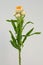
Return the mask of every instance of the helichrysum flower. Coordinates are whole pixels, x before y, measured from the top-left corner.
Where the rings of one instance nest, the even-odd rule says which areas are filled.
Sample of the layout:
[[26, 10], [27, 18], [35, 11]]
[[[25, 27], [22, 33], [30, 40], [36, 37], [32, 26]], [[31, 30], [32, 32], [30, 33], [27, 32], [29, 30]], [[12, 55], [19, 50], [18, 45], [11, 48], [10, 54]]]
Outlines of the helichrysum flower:
[[24, 15], [25, 15], [25, 11], [22, 11], [21, 14]]
[[25, 13], [24, 9], [21, 13], [21, 14], [24, 19], [25, 15]]
[[24, 19], [23, 19], [25, 16], [25, 12], [22, 7], [23, 6], [18, 6], [17, 5], [16, 10], [14, 13], [15, 18], [16, 16], [16, 20], [10, 19], [12, 20], [8, 20], [6, 21], [11, 22], [12, 25], [16, 34], [15, 37], [12, 32], [13, 31], [9, 31], [11, 35], [11, 40], [10, 41], [13, 47], [17, 49], [19, 52], [18, 51], [19, 55], [19, 58], [18, 56], [19, 60], [19, 65], [21, 65], [21, 54], [22, 48], [24, 45], [24, 43], [28, 37], [33, 35], [36, 34], [40, 34], [42, 32], [33, 32], [34, 28], [33, 26], [26, 34], [22, 34], [24, 29], [26, 25], [30, 23], [32, 24], [34, 23], [30, 21], [26, 22], [27, 23], [23, 25], [24, 21]]
[[17, 15], [16, 13], [16, 17], [19, 18], [20, 16], [19, 12]]
[[22, 6], [16, 6], [16, 12], [21, 12], [23, 10]]
[[14, 14], [15, 17], [17, 18], [21, 17], [20, 16], [24, 18], [25, 16], [25, 12], [22, 7], [23, 6], [16, 6], [16, 10]]

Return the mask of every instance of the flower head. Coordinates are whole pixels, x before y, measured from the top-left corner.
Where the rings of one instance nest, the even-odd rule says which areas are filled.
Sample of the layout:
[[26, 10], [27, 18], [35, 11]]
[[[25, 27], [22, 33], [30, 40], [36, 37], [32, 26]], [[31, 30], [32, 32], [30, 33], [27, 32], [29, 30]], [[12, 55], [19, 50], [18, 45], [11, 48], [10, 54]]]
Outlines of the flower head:
[[24, 11], [22, 6], [16, 6], [16, 10], [14, 14], [15, 17], [18, 18], [22, 17], [23, 19], [25, 16], [25, 11]]
[[22, 6], [16, 6], [16, 12], [21, 12], [23, 10]]
[[21, 14], [25, 15], [25, 11], [22, 11]]
[[20, 14], [16, 14], [16, 18], [19, 18], [20, 16]]

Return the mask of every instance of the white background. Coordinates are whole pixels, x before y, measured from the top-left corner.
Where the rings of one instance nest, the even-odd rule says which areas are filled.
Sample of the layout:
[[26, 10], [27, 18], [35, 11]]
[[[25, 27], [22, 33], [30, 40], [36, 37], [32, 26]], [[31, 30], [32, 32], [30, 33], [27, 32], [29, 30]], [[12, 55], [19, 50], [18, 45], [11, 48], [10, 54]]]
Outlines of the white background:
[[29, 20], [30, 21], [34, 22], [34, 25], [29, 24], [24, 31], [25, 34], [31, 27], [32, 29], [33, 25], [35, 27], [34, 31], [41, 31], [42, 32], [41, 35], [36, 35], [32, 36], [29, 38], [27, 38], [26, 43], [25, 41], [24, 48], [22, 50], [22, 65], [43, 65], [43, 0], [0, 0], [0, 65], [18, 65], [18, 51], [14, 48], [12, 46], [9, 41], [10, 41], [11, 38], [10, 37], [9, 30], [12, 30], [13, 29], [11, 25], [11, 24], [6, 22], [6, 19], [15, 19], [14, 15], [13, 17], [13, 12], [15, 11], [15, 7], [18, 5], [24, 6], [23, 7], [26, 12], [25, 23]]

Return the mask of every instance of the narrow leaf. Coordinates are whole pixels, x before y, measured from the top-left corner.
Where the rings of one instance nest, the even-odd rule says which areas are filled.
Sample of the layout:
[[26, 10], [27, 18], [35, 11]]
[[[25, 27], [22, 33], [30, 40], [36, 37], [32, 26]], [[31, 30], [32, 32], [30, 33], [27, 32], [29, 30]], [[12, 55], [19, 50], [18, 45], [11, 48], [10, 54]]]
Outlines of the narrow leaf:
[[30, 32], [27, 32], [26, 36], [30, 35], [34, 29], [34, 26], [33, 28], [28, 31]]
[[15, 23], [16, 22], [18, 21], [16, 20], [11, 20], [13, 19], [9, 20], [5, 20], [8, 22], [11, 22], [12, 25], [16, 33], [17, 33], [17, 29]]
[[30, 21], [26, 23], [23, 28], [24, 29], [26, 25], [30, 23], [32, 24], [34, 23]]
[[41, 34], [41, 32], [37, 32], [30, 34], [30, 36], [36, 34]]
[[9, 20], [5, 20], [8, 22], [17, 22], [17, 20], [11, 20], [13, 19]]
[[25, 36], [22, 42], [22, 46], [23, 44], [27, 38], [26, 36]]
[[36, 32], [33, 34], [41, 34], [41, 32]]
[[17, 33], [17, 28], [14, 22], [11, 22], [12, 25], [16, 33]]
[[20, 50], [20, 48], [16, 41], [15, 37], [14, 36], [11, 31], [8, 32], [10, 32], [13, 43], [12, 44], [16, 46], [16, 48]]
[[29, 35], [30, 37], [30, 35], [34, 29], [34, 26], [32, 29], [31, 28], [29, 32], [27, 32], [27, 33], [24, 37], [23, 42], [22, 42], [23, 44]]
[[16, 46], [12, 40], [10, 40], [11, 45], [15, 48], [18, 49], [19, 49], [17, 46], [17, 44]]
[[12, 40], [10, 40], [11, 45], [16, 48]]
[[16, 40], [12, 32], [10, 31], [9, 31], [11, 35], [12, 40], [16, 43]]

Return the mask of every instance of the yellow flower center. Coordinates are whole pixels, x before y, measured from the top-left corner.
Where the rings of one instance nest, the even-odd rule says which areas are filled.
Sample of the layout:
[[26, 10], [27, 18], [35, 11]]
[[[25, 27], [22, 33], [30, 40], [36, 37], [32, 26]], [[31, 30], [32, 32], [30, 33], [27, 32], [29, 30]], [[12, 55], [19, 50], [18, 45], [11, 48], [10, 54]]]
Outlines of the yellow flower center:
[[17, 5], [16, 10], [22, 10], [23, 9], [22, 6], [18, 6]]

